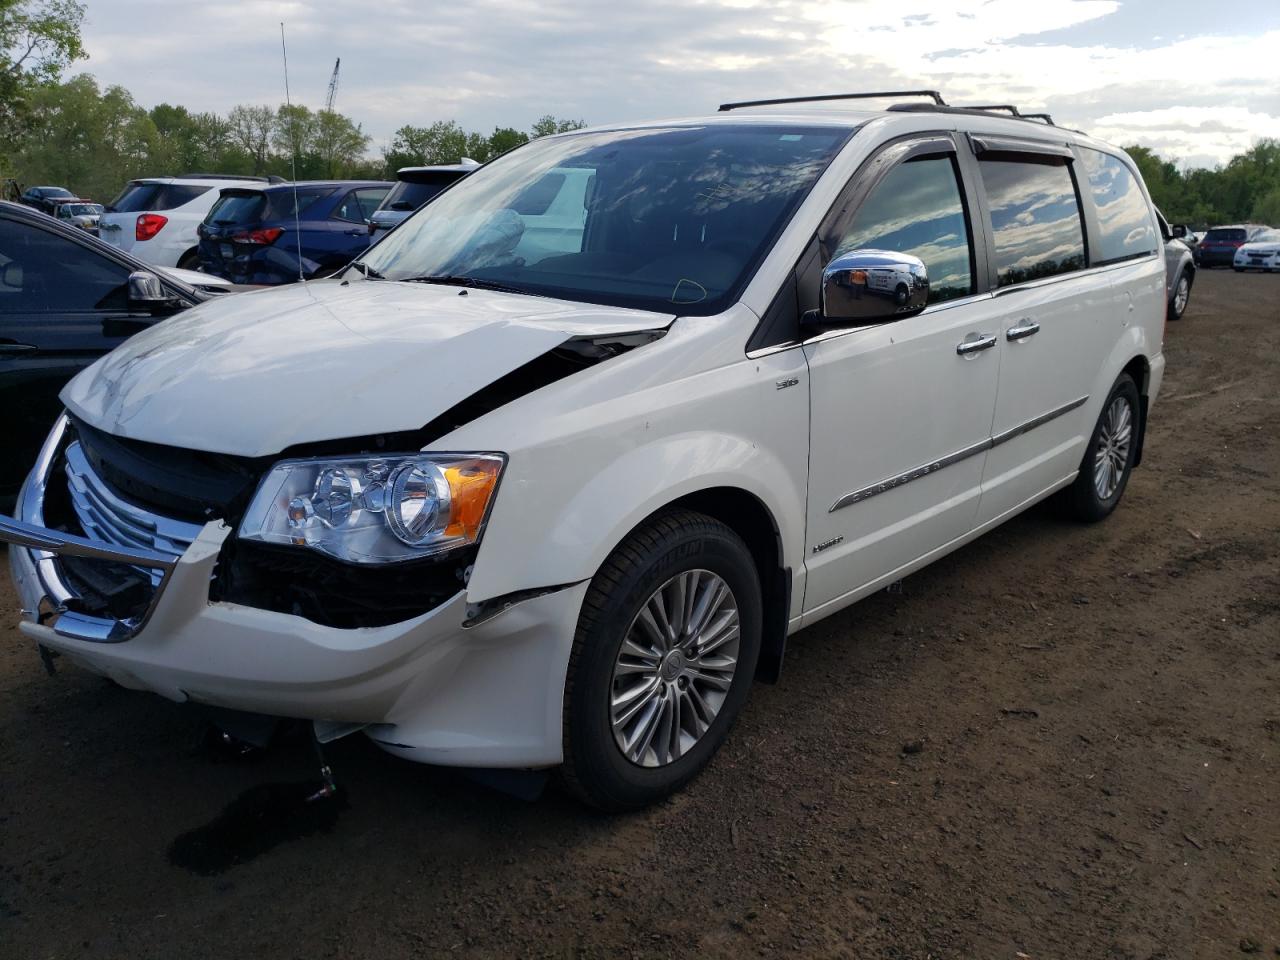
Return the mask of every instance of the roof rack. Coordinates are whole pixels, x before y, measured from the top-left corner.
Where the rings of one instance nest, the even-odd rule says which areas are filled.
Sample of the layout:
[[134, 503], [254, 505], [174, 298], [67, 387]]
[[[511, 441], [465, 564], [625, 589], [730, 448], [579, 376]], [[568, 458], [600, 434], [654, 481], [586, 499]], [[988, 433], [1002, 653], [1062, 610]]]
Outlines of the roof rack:
[[962, 109], [978, 111], [1005, 111], [1016, 117], [1023, 116], [1015, 105], [1002, 104], [1000, 105], [957, 105], [956, 109]]
[[173, 179], [193, 179], [197, 180], [206, 179], [256, 181], [261, 182], [270, 180], [269, 176], [241, 175], [229, 175], [209, 173], [184, 173]]
[[937, 90], [908, 90], [900, 91], [866, 92], [842, 94], [794, 97], [724, 103], [719, 106], [719, 112], [725, 112], [740, 108], [750, 107], [839, 100], [911, 97], [930, 97], [937, 106], [947, 106], [941, 95]]
[[932, 112], [980, 116], [986, 116], [997, 110], [1010, 112], [1010, 119], [1042, 121], [1046, 125], [1055, 125], [1048, 113], [1022, 113], [1011, 105], [965, 106], [938, 105], [923, 103], [903, 103], [890, 105], [887, 110], [897, 112]]
[[1049, 125], [1056, 125], [1051, 116], [1047, 113], [1027, 113], [1021, 115], [1022, 118], [1040, 120]]

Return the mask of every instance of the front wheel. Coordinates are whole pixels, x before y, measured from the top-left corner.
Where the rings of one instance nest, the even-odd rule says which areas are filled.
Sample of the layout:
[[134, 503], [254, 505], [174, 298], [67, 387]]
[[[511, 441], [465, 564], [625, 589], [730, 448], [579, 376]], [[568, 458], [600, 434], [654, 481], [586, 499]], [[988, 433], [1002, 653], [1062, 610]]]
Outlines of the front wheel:
[[748, 695], [760, 649], [762, 616], [758, 573], [743, 540], [725, 525], [703, 514], [679, 510], [659, 515], [635, 531], [610, 555], [594, 578], [583, 603], [567, 673], [564, 704], [564, 762], [559, 775], [569, 791], [592, 806], [613, 812], [641, 808], [677, 790], [703, 770], [722, 743]]
[[1129, 374], [1121, 374], [1110, 392], [1097, 421], [1074, 484], [1063, 491], [1065, 503], [1073, 516], [1084, 522], [1097, 522], [1108, 516], [1118, 505], [1129, 479], [1137, 449], [1140, 409], [1138, 389]]

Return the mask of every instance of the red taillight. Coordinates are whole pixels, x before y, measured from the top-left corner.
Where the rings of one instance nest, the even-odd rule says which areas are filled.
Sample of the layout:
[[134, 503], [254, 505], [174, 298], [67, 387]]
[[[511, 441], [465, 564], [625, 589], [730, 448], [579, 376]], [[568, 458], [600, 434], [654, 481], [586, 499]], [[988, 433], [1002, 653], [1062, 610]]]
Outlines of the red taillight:
[[137, 217], [135, 232], [135, 237], [138, 242], [153, 239], [168, 222], [166, 217], [156, 214], [143, 214]]
[[232, 235], [231, 240], [242, 243], [265, 245], [273, 244], [284, 232], [282, 228], [274, 227], [245, 232]]

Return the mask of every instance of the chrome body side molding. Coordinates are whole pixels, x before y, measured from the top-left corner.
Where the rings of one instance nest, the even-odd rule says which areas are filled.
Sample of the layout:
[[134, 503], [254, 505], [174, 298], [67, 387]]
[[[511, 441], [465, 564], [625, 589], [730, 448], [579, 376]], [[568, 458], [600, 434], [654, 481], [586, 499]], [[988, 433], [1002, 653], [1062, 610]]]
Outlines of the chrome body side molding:
[[1086, 395], [1022, 423], [1000, 434], [905, 472], [843, 495], [829, 509], [829, 513], [897, 488], [1009, 441], [1082, 406], [1089, 399]]

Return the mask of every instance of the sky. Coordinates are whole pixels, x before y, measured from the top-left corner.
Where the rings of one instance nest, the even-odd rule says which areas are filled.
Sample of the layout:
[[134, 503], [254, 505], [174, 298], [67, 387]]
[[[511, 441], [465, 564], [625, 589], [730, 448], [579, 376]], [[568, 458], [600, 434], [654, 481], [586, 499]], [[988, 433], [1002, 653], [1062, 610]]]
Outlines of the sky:
[[498, 125], [526, 129], [543, 114], [600, 124], [708, 113], [725, 100], [924, 87], [940, 89], [949, 103], [1014, 103], [1026, 110], [1048, 110], [1057, 122], [1117, 143], [1145, 145], [1182, 167], [1214, 166], [1265, 137], [1280, 137], [1280, 2], [1207, 3], [1202, 0], [995, 0], [943, 3], [909, 0], [462, 0], [447, 4], [384, 0], [366, 6], [338, 0], [249, 0], [189, 3], [183, 0], [86, 0], [85, 45], [90, 58], [77, 66], [107, 84], [121, 84], [146, 108], [164, 101], [222, 114], [237, 103], [279, 104], [284, 98], [279, 25], [285, 23], [293, 101], [322, 108], [335, 58], [342, 60], [336, 109], [361, 123], [377, 151], [400, 125], [449, 120], [486, 133]]

